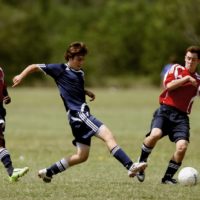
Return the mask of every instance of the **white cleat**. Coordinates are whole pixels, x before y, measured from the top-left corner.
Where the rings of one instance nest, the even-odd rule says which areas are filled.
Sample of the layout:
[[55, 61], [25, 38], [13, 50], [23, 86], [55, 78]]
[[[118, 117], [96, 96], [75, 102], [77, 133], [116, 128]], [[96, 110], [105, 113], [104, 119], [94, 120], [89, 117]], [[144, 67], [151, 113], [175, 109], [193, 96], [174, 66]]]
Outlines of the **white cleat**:
[[40, 171], [39, 169], [38, 175], [40, 179], [41, 177], [43, 181], [47, 183], [50, 183], [52, 178], [52, 177], [47, 176], [46, 172], [47, 174], [47, 170], [45, 169], [41, 169]]
[[137, 175], [138, 172], [143, 171], [144, 171], [147, 166], [147, 163], [145, 162], [141, 162], [139, 163], [133, 163], [131, 167], [130, 167], [128, 171], [128, 175], [129, 177], [133, 177]]

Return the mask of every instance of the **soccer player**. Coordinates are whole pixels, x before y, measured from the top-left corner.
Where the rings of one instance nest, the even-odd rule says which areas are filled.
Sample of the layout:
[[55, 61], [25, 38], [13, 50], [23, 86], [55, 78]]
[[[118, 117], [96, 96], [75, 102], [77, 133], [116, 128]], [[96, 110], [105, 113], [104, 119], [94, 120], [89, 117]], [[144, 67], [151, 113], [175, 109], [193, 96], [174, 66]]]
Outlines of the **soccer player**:
[[[173, 177], [181, 165], [187, 149], [189, 141], [190, 135], [189, 130], [190, 128], [188, 115], [190, 114], [192, 106], [193, 101], [195, 96], [199, 95], [200, 83], [200, 76], [197, 72], [197, 67], [200, 62], [200, 47], [196, 46], [191, 46], [186, 49], [185, 60], [185, 67], [178, 64], [173, 65], [167, 73], [163, 81], [164, 87], [165, 87], [159, 98], [160, 107], [154, 113], [151, 125], [151, 129], [144, 140], [141, 151], [139, 162], [146, 162], [149, 156], [159, 139], [167, 135], [168, 135], [170, 141], [175, 143], [176, 147], [175, 151], [170, 160], [166, 171], [160, 183], [167, 184], [176, 184], [177, 182]], [[143, 182], [145, 178], [144, 170], [136, 174], [139, 181]]]
[[4, 78], [4, 73], [2, 68], [0, 66], [0, 159], [6, 169], [9, 176], [9, 180], [12, 182], [15, 182], [26, 173], [29, 171], [28, 167], [20, 168], [15, 168], [13, 167], [11, 157], [7, 149], [6, 149], [4, 133], [5, 129], [5, 121], [6, 111], [3, 105], [4, 104], [9, 104], [11, 101], [11, 99], [8, 93], [7, 87]]
[[13, 87], [17, 86], [28, 74], [38, 71], [42, 71], [46, 74], [52, 77], [55, 81], [60, 93], [61, 99], [63, 100], [66, 111], [68, 115], [69, 124], [70, 124], [74, 138], [73, 143], [76, 147], [76, 153], [70, 156], [63, 158], [49, 167], [44, 169], [39, 170], [38, 174], [40, 178], [42, 178], [44, 182], [51, 182], [52, 176], [64, 171], [68, 168], [74, 165], [84, 162], [88, 159], [90, 149], [91, 139], [92, 136], [99, 138], [105, 142], [108, 148], [111, 153], [128, 171], [129, 177], [134, 177], [139, 170], [144, 170], [147, 165], [145, 162], [139, 163], [133, 163], [123, 150], [119, 147], [110, 130], [100, 121], [90, 114], [90, 110], [86, 102], [86, 95], [89, 96], [91, 101], [95, 99], [95, 95], [91, 91], [85, 90], [84, 85], [84, 73], [82, 67], [85, 57], [88, 51], [86, 45], [81, 42], [74, 42], [70, 44], [65, 53], [65, 57], [66, 63], [60, 64], [33, 64], [28, 66], [18, 75], [13, 78]]

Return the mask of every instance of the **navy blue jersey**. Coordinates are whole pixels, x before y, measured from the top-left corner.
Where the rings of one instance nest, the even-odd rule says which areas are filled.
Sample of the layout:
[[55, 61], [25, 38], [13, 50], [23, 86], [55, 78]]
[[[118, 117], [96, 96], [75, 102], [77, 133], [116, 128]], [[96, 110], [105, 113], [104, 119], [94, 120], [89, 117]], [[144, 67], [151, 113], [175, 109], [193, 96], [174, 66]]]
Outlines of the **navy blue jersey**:
[[61, 97], [63, 100], [66, 110], [79, 111], [83, 111], [85, 104], [86, 98], [85, 100], [84, 80], [84, 73], [81, 69], [77, 71], [72, 69], [66, 64], [38, 64], [38, 65], [43, 71], [54, 79], [60, 92]]

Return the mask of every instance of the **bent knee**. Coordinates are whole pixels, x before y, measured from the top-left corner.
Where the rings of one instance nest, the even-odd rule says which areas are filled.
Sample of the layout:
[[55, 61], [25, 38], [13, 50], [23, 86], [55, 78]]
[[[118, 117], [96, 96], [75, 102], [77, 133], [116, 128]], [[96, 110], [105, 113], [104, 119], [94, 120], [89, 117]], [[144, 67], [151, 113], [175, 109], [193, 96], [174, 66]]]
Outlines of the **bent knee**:
[[162, 136], [162, 131], [160, 129], [156, 128], [152, 129], [152, 130], [149, 136], [151, 138], [154, 140], [159, 140]]
[[87, 161], [88, 157], [88, 155], [79, 155], [78, 158], [79, 158], [79, 162], [83, 162]]
[[184, 152], [182, 153], [186, 152], [186, 151], [188, 147], [188, 142], [184, 140], [179, 140], [176, 144], [176, 151], [181, 152], [179, 153]]
[[185, 153], [187, 150], [187, 145], [181, 145], [177, 147], [177, 151], [180, 153]]

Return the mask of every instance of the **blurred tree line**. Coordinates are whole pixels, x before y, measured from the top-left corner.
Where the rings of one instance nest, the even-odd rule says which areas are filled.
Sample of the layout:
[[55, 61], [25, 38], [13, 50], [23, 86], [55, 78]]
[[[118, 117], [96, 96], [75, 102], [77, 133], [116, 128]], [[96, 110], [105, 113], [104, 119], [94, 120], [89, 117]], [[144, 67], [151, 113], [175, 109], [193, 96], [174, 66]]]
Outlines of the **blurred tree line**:
[[[0, 0], [0, 65], [3, 66], [8, 84], [11, 84], [12, 78], [29, 64], [36, 63], [55, 63], [64, 62], [64, 52], [70, 42], [77, 41], [82, 41], [86, 43], [89, 49], [89, 54], [86, 60], [86, 66], [87, 85], [101, 86], [105, 86], [109, 85], [112, 79], [112, 84], [128, 85], [138, 81], [142, 78], [148, 79], [149, 83], [159, 84], [160, 80], [160, 73], [163, 66], [168, 62], [168, 58], [172, 55], [176, 55], [179, 63], [184, 64], [184, 53], [188, 45], [200, 45], [200, 28], [199, 24], [200, 20], [200, 5], [199, 7], [200, 0], [194, 0], [191, 2], [187, 0], [99, 0], [8, 0]], [[45, 76], [38, 74], [38, 76], [31, 77], [30, 85], [38, 81]]]

